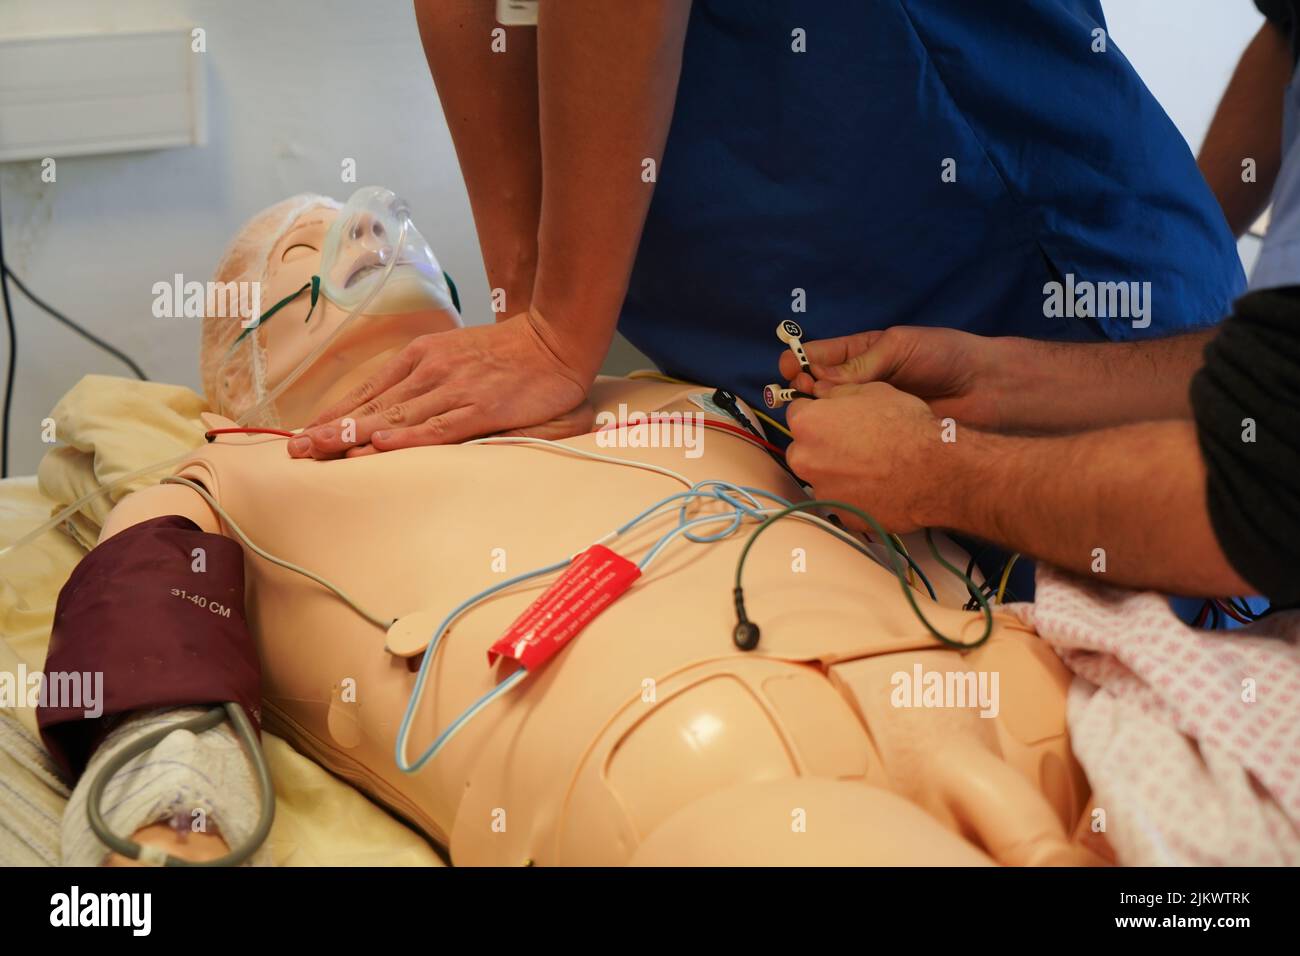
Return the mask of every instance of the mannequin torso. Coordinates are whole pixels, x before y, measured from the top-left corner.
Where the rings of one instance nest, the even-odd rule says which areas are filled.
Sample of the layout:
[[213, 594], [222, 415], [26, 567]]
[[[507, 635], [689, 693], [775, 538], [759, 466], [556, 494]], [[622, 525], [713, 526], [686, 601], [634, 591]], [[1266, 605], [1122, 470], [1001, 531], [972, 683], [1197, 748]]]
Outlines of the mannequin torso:
[[[745, 569], [749, 612], [763, 627], [760, 647], [746, 654], [732, 644], [734, 565], [751, 524], [717, 544], [675, 540], [640, 580], [544, 667], [475, 718], [430, 764], [411, 775], [394, 766], [394, 740], [416, 675], [408, 659], [388, 653], [385, 633], [317, 584], [246, 552], [246, 612], [263, 660], [265, 724], [445, 845], [457, 864], [612, 864], [630, 862], [815, 862], [1088, 862], [1091, 856], [1069, 838], [1088, 793], [1065, 736], [1065, 667], [1031, 634], [1001, 614], [988, 644], [964, 655], [941, 647], [916, 620], [891, 573], [810, 524], [785, 519], [763, 534]], [[221, 435], [176, 472], [202, 484], [259, 547], [324, 576], [381, 617], [424, 614], [429, 632], [462, 599], [510, 576], [571, 556], [681, 486], [665, 476], [526, 446], [435, 446], [336, 461], [290, 460], [281, 438]], [[412, 755], [501, 678], [485, 652], [554, 576], [506, 591], [460, 617], [443, 641], [413, 726]], [[725, 433], [709, 431], [697, 459], [676, 448], [599, 447], [591, 434], [565, 444], [673, 469], [693, 480], [717, 478], [799, 499], [802, 491], [760, 448]], [[997, 714], [981, 718], [978, 706], [898, 706], [897, 675], [916, 675], [920, 672], [997, 674]], [[168, 484], [125, 499], [104, 535], [155, 514], [187, 513], [208, 530], [230, 532], [191, 490]], [[591, 398], [597, 409], [696, 409], [683, 386], [612, 380], [598, 382]], [[983, 630], [980, 615], [936, 606], [917, 598], [940, 631], [970, 642]], [[635, 560], [673, 524], [675, 515], [642, 526], [611, 547]]]

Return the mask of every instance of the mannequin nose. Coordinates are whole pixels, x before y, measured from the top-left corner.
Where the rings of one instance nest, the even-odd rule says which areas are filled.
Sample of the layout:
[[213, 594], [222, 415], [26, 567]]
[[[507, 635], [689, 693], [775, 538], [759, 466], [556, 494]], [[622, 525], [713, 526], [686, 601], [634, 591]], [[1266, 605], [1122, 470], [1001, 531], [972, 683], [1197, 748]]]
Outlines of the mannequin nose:
[[369, 251], [381, 251], [387, 248], [389, 244], [389, 238], [385, 227], [382, 221], [371, 213], [361, 212], [356, 217], [353, 223], [351, 233], [352, 239]]

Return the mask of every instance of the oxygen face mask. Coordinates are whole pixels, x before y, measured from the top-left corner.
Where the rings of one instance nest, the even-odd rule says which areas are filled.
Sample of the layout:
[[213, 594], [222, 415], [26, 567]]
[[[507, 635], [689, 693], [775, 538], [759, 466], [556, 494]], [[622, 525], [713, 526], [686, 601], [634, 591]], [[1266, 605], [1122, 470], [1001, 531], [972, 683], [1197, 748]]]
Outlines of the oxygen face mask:
[[310, 306], [306, 321], [310, 321], [322, 296], [349, 315], [257, 404], [240, 416], [240, 425], [271, 427], [279, 425], [274, 403], [361, 314], [381, 315], [440, 310], [458, 316], [459, 306], [455, 288], [440, 267], [427, 241], [413, 224], [407, 203], [391, 191], [380, 187], [363, 187], [353, 194], [330, 227], [323, 243], [319, 273], [297, 290], [269, 307], [233, 344], [227, 361], [252, 360], [256, 379], [265, 356], [239, 356], [236, 351], [248, 347], [252, 331], [302, 295], [310, 294]]
[[322, 293], [339, 308], [352, 311], [376, 289], [382, 289], [367, 309], [372, 315], [412, 312], [427, 308], [454, 309], [453, 292], [428, 243], [413, 224], [407, 203], [391, 191], [380, 187], [365, 187], [354, 193], [328, 230], [322, 251], [320, 275]]
[[[250, 369], [255, 389], [263, 397], [239, 417], [238, 425], [256, 427], [279, 427], [275, 400], [305, 373], [335, 340], [362, 314], [396, 314], [438, 309], [458, 317], [459, 304], [454, 285], [441, 269], [428, 244], [411, 221], [408, 205], [391, 191], [380, 187], [365, 187], [354, 193], [329, 229], [324, 242], [319, 272], [310, 281], [257, 315], [227, 351], [223, 368], [237, 362]], [[302, 295], [311, 296], [307, 322], [316, 314], [321, 295], [349, 314], [341, 323], [268, 393], [263, 389], [265, 356], [253, 348], [253, 331]], [[132, 480], [173, 467], [193, 454], [188, 451], [178, 456], [145, 466], [91, 491], [9, 546], [0, 549], [0, 557], [20, 549], [68, 519], [88, 503], [123, 486]]]

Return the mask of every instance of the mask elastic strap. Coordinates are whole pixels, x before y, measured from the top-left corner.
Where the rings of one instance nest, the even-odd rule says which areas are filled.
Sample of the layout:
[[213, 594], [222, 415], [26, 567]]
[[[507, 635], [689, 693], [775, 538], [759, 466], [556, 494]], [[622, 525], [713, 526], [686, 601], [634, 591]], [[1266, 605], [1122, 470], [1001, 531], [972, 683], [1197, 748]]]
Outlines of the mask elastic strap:
[[319, 275], [312, 275], [311, 280], [294, 292], [288, 295], [260, 315], [257, 322], [242, 331], [231, 347], [236, 346], [251, 332], [267, 321], [271, 316], [297, 298], [305, 291], [310, 288], [311, 294], [309, 311], [304, 322], [309, 320], [319, 299], [321, 279]]
[[462, 314], [462, 311], [457, 288], [450, 275], [443, 269], [443, 276], [448, 286], [451, 299], [458, 315]]

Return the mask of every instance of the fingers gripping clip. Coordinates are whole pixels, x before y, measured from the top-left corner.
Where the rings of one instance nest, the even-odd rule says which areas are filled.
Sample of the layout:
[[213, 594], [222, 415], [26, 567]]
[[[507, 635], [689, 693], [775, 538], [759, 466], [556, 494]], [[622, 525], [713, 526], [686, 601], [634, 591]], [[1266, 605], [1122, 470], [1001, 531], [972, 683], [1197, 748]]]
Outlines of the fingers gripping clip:
[[784, 388], [777, 384], [770, 384], [763, 387], [763, 399], [766, 406], [770, 409], [774, 409], [782, 407], [790, 402], [800, 398], [812, 399], [814, 396], [792, 388]]
[[777, 337], [788, 346], [796, 358], [802, 371], [811, 375], [811, 368], [801, 340], [803, 333], [801, 326], [795, 321], [787, 319], [779, 324], [776, 331]]

